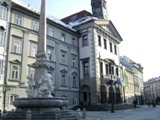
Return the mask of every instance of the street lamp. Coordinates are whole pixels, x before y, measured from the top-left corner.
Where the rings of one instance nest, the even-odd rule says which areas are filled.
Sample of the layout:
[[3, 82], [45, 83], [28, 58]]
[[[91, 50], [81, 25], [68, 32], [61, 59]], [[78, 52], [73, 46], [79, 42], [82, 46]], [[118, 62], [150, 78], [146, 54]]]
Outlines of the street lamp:
[[[112, 98], [111, 109], [111, 113], [112, 113], [116, 112], [114, 110], [114, 96], [113, 85], [112, 88]], [[112, 76], [112, 67], [110, 62], [109, 65], [109, 69], [111, 77], [111, 84], [114, 85], [113, 83]]]
[[[114, 91], [112, 89], [112, 101], [111, 105], [112, 103], [111, 108], [111, 113], [112, 113], [116, 112], [114, 110]], [[112, 80], [112, 74], [111, 76], [111, 82]], [[113, 83], [113, 85], [114, 85], [114, 84]], [[113, 87], [113, 86], [112, 85], [112, 87]]]

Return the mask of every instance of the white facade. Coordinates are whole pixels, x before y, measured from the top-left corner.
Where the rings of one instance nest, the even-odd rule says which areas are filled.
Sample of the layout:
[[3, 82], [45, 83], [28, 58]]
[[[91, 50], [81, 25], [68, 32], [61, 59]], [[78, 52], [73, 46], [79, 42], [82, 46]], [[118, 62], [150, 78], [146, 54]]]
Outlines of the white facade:
[[8, 42], [9, 27], [10, 17], [10, 10], [11, 6], [10, 4], [10, 0], [6, 0], [4, 1], [2, 0], [0, 6], [0, 12], [1, 10], [0, 15], [0, 85], [3, 87], [0, 87], [0, 109], [3, 110], [4, 108], [4, 104], [3, 104], [5, 100], [4, 98], [4, 94], [3, 93], [8, 89], [5, 87], [6, 81], [5, 82], [6, 75], [6, 64], [7, 58]]

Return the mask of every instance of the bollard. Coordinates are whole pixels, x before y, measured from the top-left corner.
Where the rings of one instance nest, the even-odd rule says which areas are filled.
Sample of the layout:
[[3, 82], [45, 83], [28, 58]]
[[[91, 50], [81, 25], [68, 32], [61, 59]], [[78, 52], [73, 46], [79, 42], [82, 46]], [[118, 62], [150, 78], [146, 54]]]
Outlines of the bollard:
[[80, 120], [81, 118], [81, 110], [79, 108], [75, 111], [77, 111], [77, 120]]
[[86, 110], [87, 109], [83, 108], [83, 119], [86, 119]]
[[7, 120], [7, 111], [5, 110], [4, 109], [3, 114], [2, 116], [3, 120]]
[[29, 109], [26, 113], [26, 120], [31, 120], [31, 111]]
[[60, 109], [58, 108], [55, 115], [55, 120], [60, 120]]

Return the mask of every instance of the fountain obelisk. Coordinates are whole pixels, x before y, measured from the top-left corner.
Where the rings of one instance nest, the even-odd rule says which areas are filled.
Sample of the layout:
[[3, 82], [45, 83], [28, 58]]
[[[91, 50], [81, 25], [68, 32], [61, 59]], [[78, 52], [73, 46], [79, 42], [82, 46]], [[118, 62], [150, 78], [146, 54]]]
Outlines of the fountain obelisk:
[[[37, 50], [36, 59], [37, 60], [36, 63], [37, 63], [35, 67], [36, 67], [35, 72], [35, 76], [34, 78], [36, 85], [38, 85], [39, 79], [40, 81], [41, 76], [45, 74], [46, 70], [44, 67], [44, 66], [46, 62], [46, 0], [41, 0], [41, 9], [39, 22], [39, 26], [38, 41], [38, 46]], [[40, 87], [38, 86], [36, 86], [36, 87]]]

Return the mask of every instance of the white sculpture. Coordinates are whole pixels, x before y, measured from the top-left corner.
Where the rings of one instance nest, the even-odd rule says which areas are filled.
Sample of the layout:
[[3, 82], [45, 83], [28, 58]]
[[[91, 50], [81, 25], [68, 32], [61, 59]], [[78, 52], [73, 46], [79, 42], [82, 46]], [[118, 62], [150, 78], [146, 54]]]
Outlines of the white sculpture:
[[39, 97], [52, 97], [51, 93], [54, 91], [53, 88], [53, 83], [51, 79], [52, 79], [52, 75], [48, 73], [45, 73], [44, 77], [43, 75], [38, 84], [40, 85], [39, 90]]
[[28, 84], [29, 88], [26, 92], [28, 93], [28, 97], [31, 98], [33, 97], [34, 88], [35, 86], [35, 82], [31, 76], [29, 76], [27, 77], [28, 81]]
[[54, 95], [54, 89], [53, 85], [54, 85], [52, 81], [52, 75], [48, 73], [45, 73], [41, 78], [39, 81], [37, 86], [39, 87], [34, 87], [36, 86], [35, 83], [35, 82], [32, 77], [29, 76], [27, 77], [28, 81], [29, 88], [26, 92], [28, 93], [28, 97], [30, 98], [35, 97], [53, 97]]

